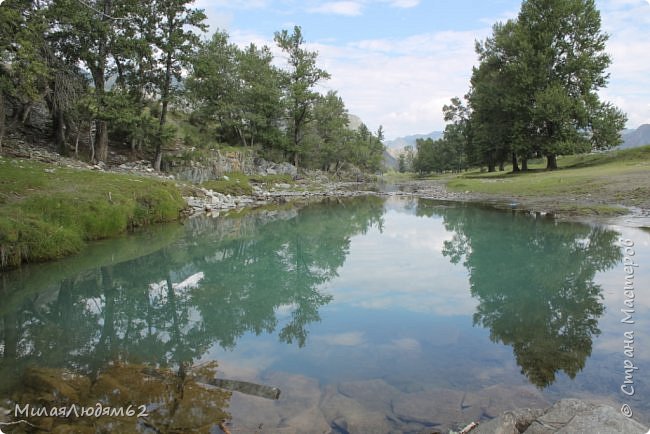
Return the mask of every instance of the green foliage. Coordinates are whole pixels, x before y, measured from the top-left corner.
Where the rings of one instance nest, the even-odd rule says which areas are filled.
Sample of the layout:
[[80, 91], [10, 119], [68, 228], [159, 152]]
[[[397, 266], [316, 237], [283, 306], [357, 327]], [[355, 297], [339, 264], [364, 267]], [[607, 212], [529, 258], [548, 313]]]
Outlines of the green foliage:
[[203, 44], [193, 60], [193, 71], [187, 82], [190, 97], [197, 109], [194, 115], [195, 119], [211, 120], [215, 124], [214, 133], [218, 141], [240, 144], [251, 147], [258, 144], [265, 148], [281, 146], [279, 139], [281, 135], [279, 127], [282, 114], [280, 100], [281, 94], [280, 73], [271, 63], [273, 59], [269, 48], [265, 46], [259, 49], [252, 43], [243, 51], [228, 41], [228, 35], [224, 32], [216, 32], [211, 40]]
[[5, 259], [1, 267], [16, 266], [23, 262], [37, 261], [58, 258], [79, 250], [84, 241], [112, 237], [139, 226], [178, 219], [180, 210], [184, 207], [184, 202], [178, 190], [172, 184], [155, 180], [117, 174], [99, 173], [58, 168], [52, 173], [44, 172], [49, 166], [39, 163], [16, 160], [0, 160], [0, 245], [0, 255]]
[[413, 170], [420, 174], [424, 174], [433, 172], [442, 173], [448, 171], [455, 171], [459, 168], [458, 164], [462, 157], [461, 150], [455, 143], [447, 138], [439, 139], [435, 141], [430, 138], [426, 139], [419, 139], [416, 141], [417, 153], [413, 163]]
[[447, 131], [466, 159], [458, 168], [470, 165], [487, 166], [490, 172], [512, 160], [513, 171], [518, 171], [520, 161], [523, 169], [527, 168], [527, 160], [535, 155], [548, 157], [547, 168], [556, 169], [556, 156], [587, 152], [593, 149], [608, 149], [621, 143], [620, 132], [627, 119], [622, 112], [610, 104], [599, 101], [597, 91], [606, 85], [608, 75], [605, 71], [611, 60], [605, 52], [606, 35], [600, 29], [600, 14], [592, 0], [525, 0], [522, 4], [518, 18], [494, 25], [492, 35], [475, 46], [481, 64], [473, 69], [470, 91], [467, 96], [468, 107], [465, 111], [458, 99], [452, 100], [452, 106], [445, 106], [445, 119], [452, 122], [457, 131]]
[[[337, 170], [346, 162], [368, 171], [381, 170], [383, 129], [377, 132], [376, 140], [347, 129], [348, 115], [342, 100], [333, 92], [322, 96], [315, 87], [331, 76], [317, 65], [317, 53], [306, 49], [301, 27], [275, 33], [275, 41], [287, 58], [286, 66], [279, 68], [270, 48], [251, 44], [243, 49], [231, 43], [227, 34], [219, 31], [208, 41], [202, 43], [195, 31], [206, 29], [204, 11], [189, 8], [190, 0], [170, 0], [136, 3], [131, 0], [110, 0], [26, 2], [7, 0], [0, 11], [0, 73], [0, 103], [9, 98], [28, 109], [31, 102], [45, 98], [51, 113], [57, 147], [66, 153], [71, 141], [78, 143], [82, 133], [93, 129], [91, 160], [107, 160], [109, 142], [150, 154], [154, 153], [153, 168], [160, 169], [164, 147], [180, 142], [191, 148], [211, 148], [218, 145], [244, 146], [269, 159], [290, 161], [307, 167]], [[4, 123], [0, 121], [0, 139], [4, 130]]]
[[399, 173], [405, 173], [407, 170], [406, 161], [406, 157], [403, 153], [399, 155], [398, 162], [398, 169]]
[[320, 97], [313, 89], [319, 82], [330, 78], [330, 74], [316, 66], [317, 53], [304, 48], [305, 41], [302, 35], [302, 31], [299, 26], [295, 26], [291, 34], [286, 30], [275, 33], [274, 39], [279, 48], [288, 56], [288, 71], [284, 77], [285, 83], [285, 93], [288, 129], [287, 153], [292, 156], [295, 166], [299, 165], [300, 155], [306, 151], [305, 147], [306, 127], [313, 119], [313, 107]]

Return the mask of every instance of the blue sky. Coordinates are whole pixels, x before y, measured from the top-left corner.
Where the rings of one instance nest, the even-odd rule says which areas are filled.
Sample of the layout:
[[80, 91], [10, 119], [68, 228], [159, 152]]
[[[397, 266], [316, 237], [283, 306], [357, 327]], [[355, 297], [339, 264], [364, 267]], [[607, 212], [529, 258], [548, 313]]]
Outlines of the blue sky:
[[[273, 47], [273, 32], [299, 25], [310, 49], [319, 51], [318, 64], [332, 74], [332, 78], [319, 87], [319, 91], [336, 90], [342, 96], [350, 113], [357, 115], [374, 131], [382, 124], [388, 138], [444, 129], [441, 107], [455, 96], [461, 96], [467, 91], [472, 66], [476, 64], [474, 41], [489, 36], [492, 24], [516, 16], [521, 3], [515, 0], [472, 1], [468, 0], [356, 0], [334, 1], [310, 0], [197, 0], [195, 6], [206, 10], [211, 32], [218, 28], [229, 33], [233, 42], [243, 45], [253, 42]], [[628, 126], [634, 128], [650, 121], [650, 0], [596, 0], [601, 11], [603, 28], [611, 36], [607, 49], [613, 58], [609, 87], [600, 91], [603, 98], [616, 104], [629, 115]], [[274, 49], [280, 63], [283, 55]]]

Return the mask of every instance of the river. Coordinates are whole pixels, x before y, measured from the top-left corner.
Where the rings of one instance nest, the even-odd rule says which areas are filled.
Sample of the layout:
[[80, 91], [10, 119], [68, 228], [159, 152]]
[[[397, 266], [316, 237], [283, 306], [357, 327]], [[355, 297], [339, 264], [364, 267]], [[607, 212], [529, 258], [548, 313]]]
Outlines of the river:
[[[158, 227], [121, 239], [95, 243], [78, 256], [51, 263], [27, 266], [1, 276], [3, 302], [0, 309], [0, 406], [10, 409], [14, 420], [25, 419], [44, 430], [60, 425], [73, 430], [115, 429], [126, 432], [221, 432], [219, 427], [236, 432], [414, 432], [455, 429], [515, 407], [545, 407], [563, 397], [603, 400], [618, 409], [627, 404], [638, 421], [650, 423], [650, 232], [631, 227], [556, 221], [547, 216], [457, 203], [373, 196], [254, 211], [249, 210]], [[147, 413], [146, 417], [91, 417], [36, 416], [24, 413], [29, 408], [117, 407], [130, 405]], [[201, 385], [208, 379], [230, 380], [231, 393]], [[279, 399], [264, 395], [269, 386], [281, 389]]]

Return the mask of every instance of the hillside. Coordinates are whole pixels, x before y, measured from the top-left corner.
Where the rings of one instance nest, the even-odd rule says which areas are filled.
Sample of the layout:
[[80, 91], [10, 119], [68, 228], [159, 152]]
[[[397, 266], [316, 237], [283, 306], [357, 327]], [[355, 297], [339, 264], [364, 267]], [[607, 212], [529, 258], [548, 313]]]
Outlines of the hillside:
[[636, 129], [632, 129], [623, 131], [622, 136], [624, 143], [617, 149], [625, 149], [643, 146], [650, 144], [650, 124], [644, 124]]

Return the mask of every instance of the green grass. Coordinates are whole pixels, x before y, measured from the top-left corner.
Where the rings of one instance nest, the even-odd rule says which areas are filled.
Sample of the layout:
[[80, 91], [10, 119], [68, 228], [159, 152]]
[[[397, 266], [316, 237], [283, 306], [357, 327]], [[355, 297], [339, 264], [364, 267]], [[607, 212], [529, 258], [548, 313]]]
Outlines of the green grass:
[[55, 167], [37, 162], [0, 158], [0, 268], [15, 267], [24, 262], [32, 262], [56, 259], [77, 252], [84, 246], [86, 241], [113, 237], [137, 227], [154, 223], [177, 220], [185, 203], [178, 189], [170, 182], [119, 174], [95, 172]]
[[650, 146], [640, 148], [596, 154], [566, 156], [558, 159], [559, 169], [555, 171], [547, 171], [542, 169], [544, 161], [533, 161], [529, 166], [532, 170], [528, 173], [496, 172], [490, 173], [468, 172], [450, 180], [447, 185], [453, 191], [467, 191], [492, 194], [536, 196], [547, 196], [561, 194], [587, 195], [595, 192], [611, 183], [614, 177], [635, 172], [650, 172]]

